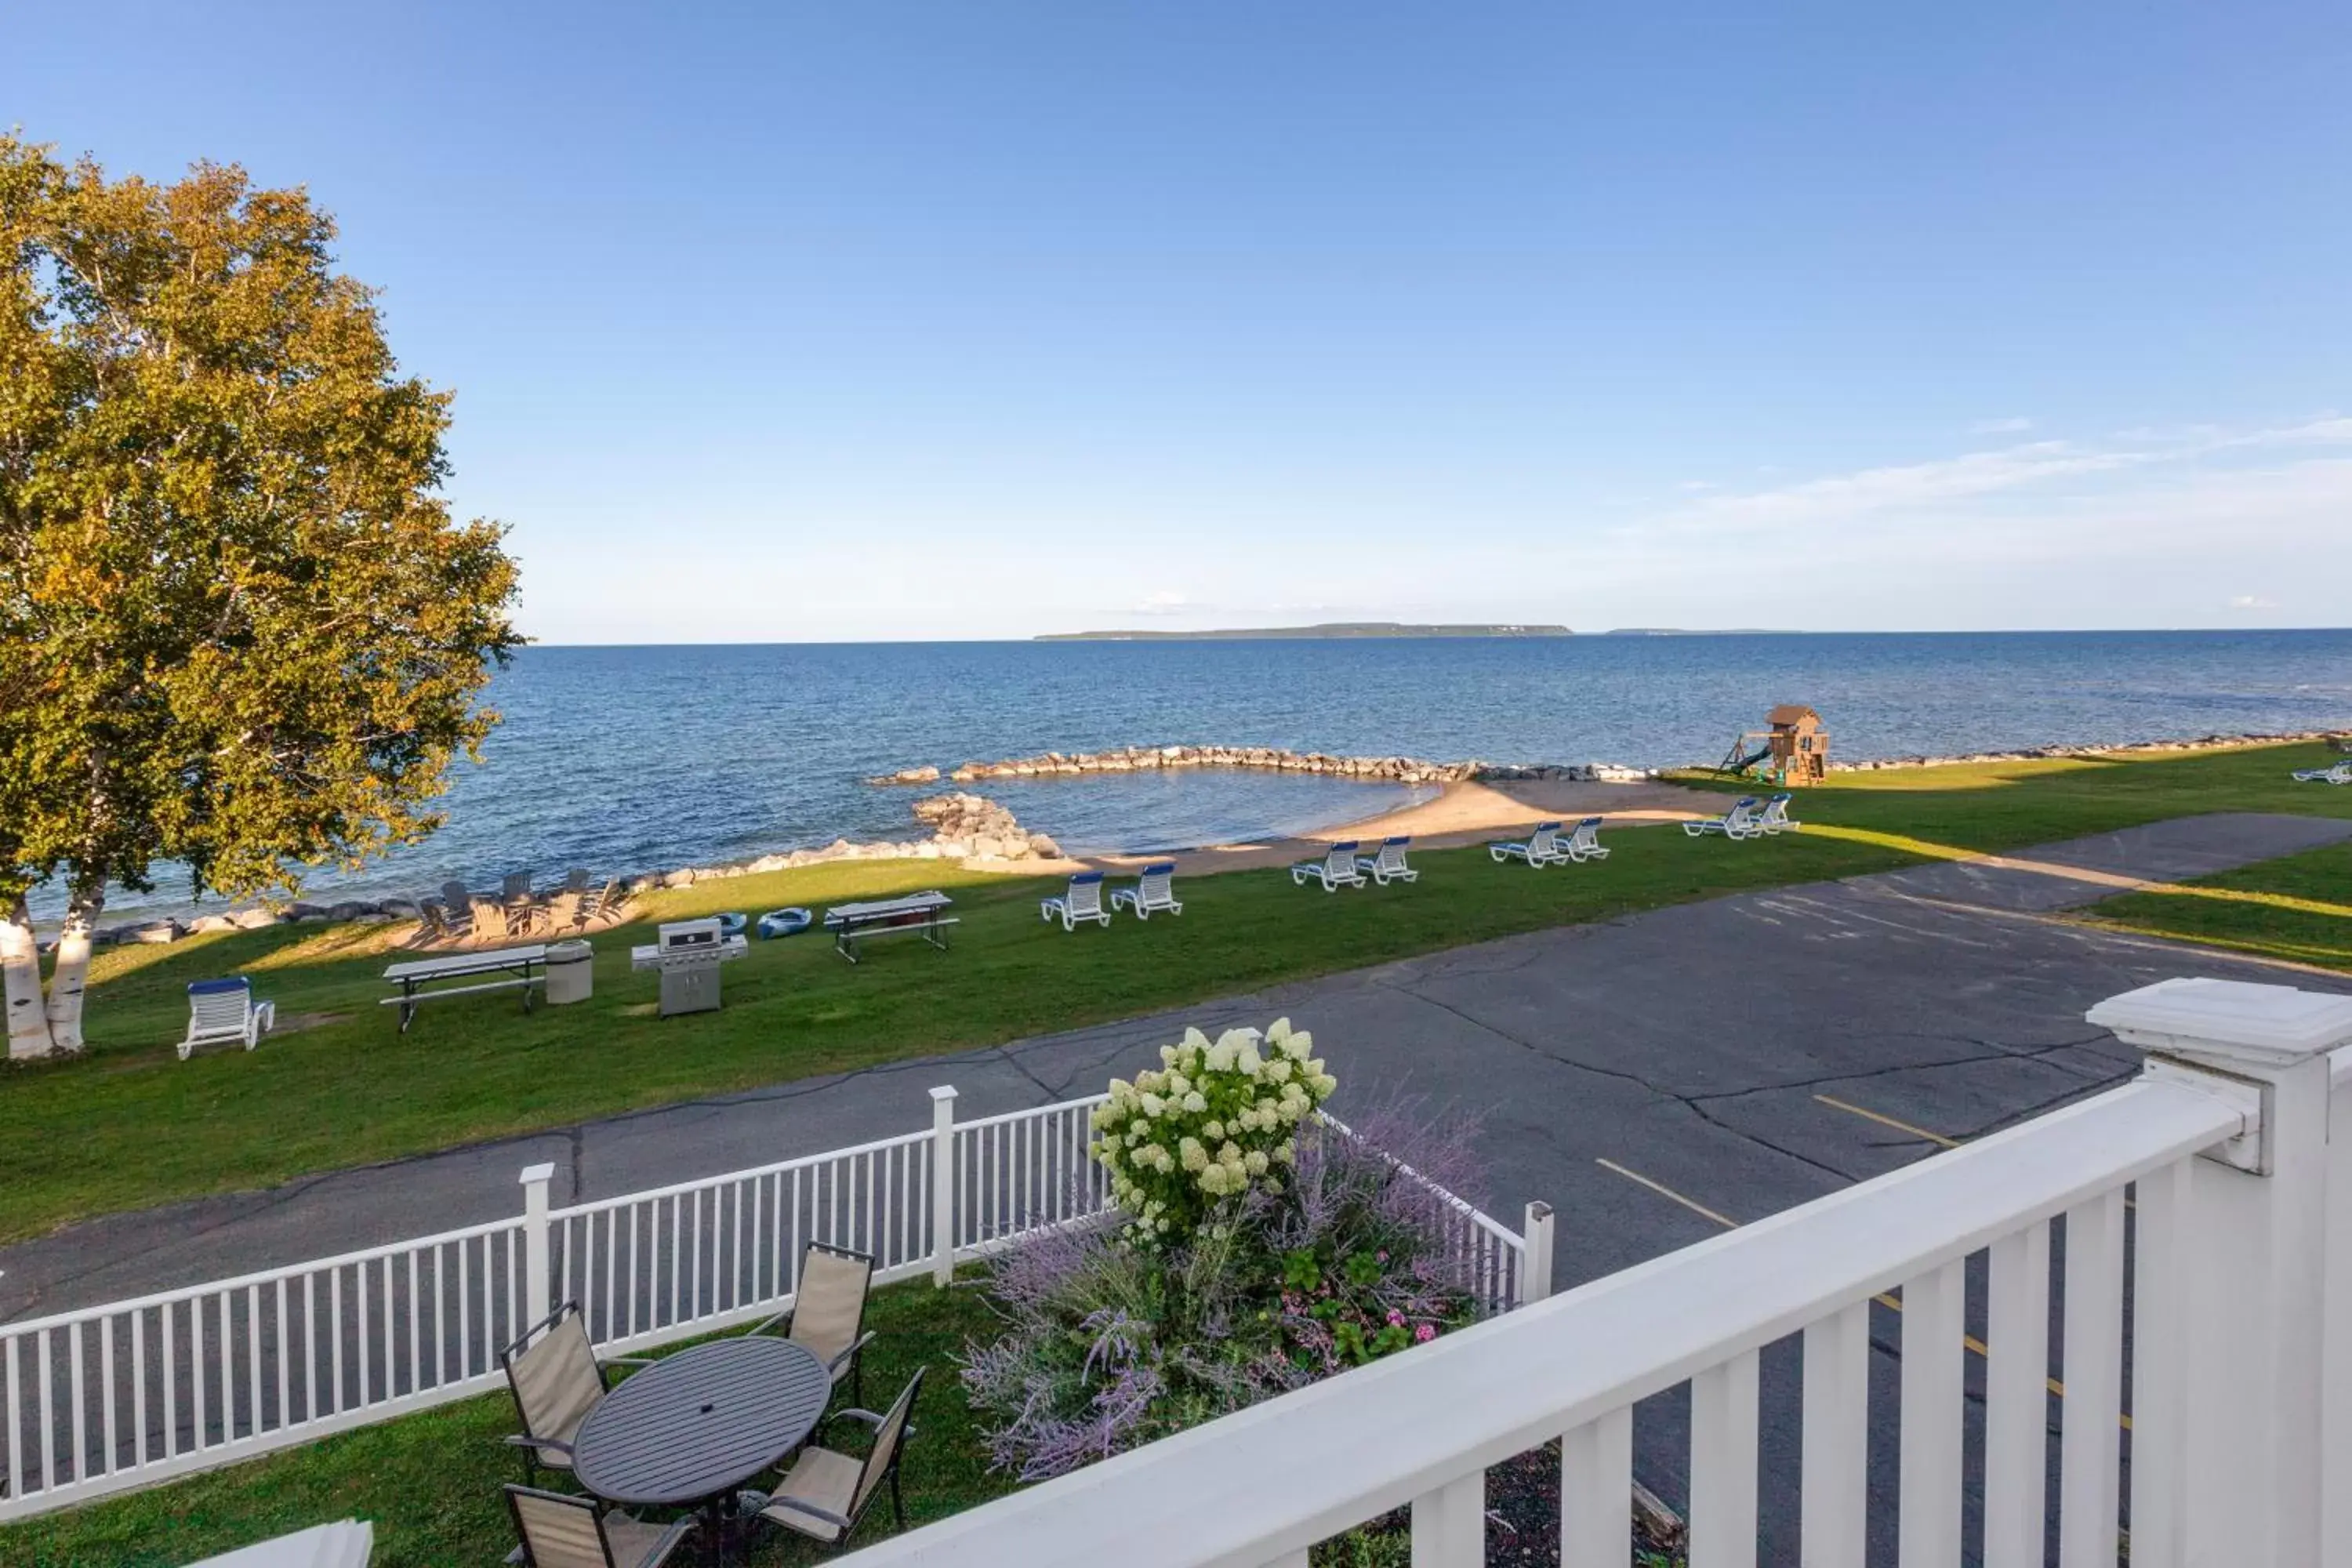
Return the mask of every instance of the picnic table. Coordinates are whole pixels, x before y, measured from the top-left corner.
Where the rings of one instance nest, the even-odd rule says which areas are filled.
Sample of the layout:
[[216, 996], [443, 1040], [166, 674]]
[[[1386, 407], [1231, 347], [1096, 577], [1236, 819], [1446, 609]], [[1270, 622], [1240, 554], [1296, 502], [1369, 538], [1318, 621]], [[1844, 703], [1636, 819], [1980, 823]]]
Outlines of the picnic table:
[[[400, 1007], [400, 1031], [406, 1033], [418, 1005], [426, 1000], [507, 989], [521, 989], [526, 1014], [533, 1005], [532, 987], [543, 985], [547, 948], [544, 943], [452, 955], [393, 963], [383, 973], [383, 979], [399, 986], [400, 994], [381, 999], [382, 1005]], [[441, 984], [487, 975], [502, 977], [464, 984]]]
[[836, 951], [854, 964], [858, 962], [855, 945], [860, 941], [889, 934], [919, 934], [934, 948], [947, 950], [946, 929], [959, 922], [958, 918], [940, 913], [953, 903], [946, 894], [933, 889], [887, 900], [847, 904], [829, 908], [824, 918], [824, 926], [835, 933]]

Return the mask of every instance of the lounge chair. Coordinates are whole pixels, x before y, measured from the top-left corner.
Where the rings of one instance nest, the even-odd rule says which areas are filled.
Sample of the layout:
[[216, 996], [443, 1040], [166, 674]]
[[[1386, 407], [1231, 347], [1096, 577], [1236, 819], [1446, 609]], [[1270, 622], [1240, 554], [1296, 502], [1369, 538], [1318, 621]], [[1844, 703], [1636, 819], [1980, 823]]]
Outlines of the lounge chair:
[[1303, 885], [1311, 878], [1318, 880], [1326, 892], [1335, 891], [1341, 886], [1362, 887], [1366, 880], [1356, 862], [1360, 841], [1348, 840], [1332, 844], [1322, 859], [1294, 864], [1289, 868], [1295, 885]]
[[1139, 918], [1147, 920], [1151, 912], [1161, 911], [1181, 916], [1182, 905], [1173, 895], [1173, 878], [1176, 868], [1173, 861], [1147, 864], [1142, 869], [1135, 886], [1115, 889], [1110, 896], [1113, 910], [1124, 906], [1131, 906]]
[[1765, 834], [1773, 835], [1801, 829], [1801, 824], [1789, 817], [1788, 811], [1792, 796], [1786, 792], [1771, 796], [1755, 820], [1755, 826]]
[[499, 1353], [524, 1430], [503, 1440], [522, 1452], [527, 1483], [534, 1480], [540, 1468], [568, 1471], [572, 1468], [572, 1445], [582, 1422], [609, 1389], [609, 1370], [615, 1366], [641, 1367], [651, 1363], [641, 1359], [600, 1360], [594, 1353], [577, 1302], [567, 1302]]
[[191, 1014], [186, 1036], [177, 1047], [179, 1059], [186, 1060], [198, 1045], [235, 1041], [251, 1051], [274, 1026], [274, 1002], [253, 1000], [250, 980], [241, 977], [190, 983], [187, 987]]
[[697, 1528], [698, 1519], [690, 1515], [667, 1525], [644, 1521], [591, 1499], [509, 1484], [504, 1489], [521, 1545], [521, 1552], [509, 1559], [540, 1568], [655, 1568], [667, 1562]]
[[1756, 797], [1742, 797], [1722, 816], [1696, 821], [1684, 821], [1682, 826], [1686, 835], [1694, 837], [1718, 833], [1734, 839], [1759, 837], [1766, 831], [1757, 821], [1759, 803]]
[[1538, 823], [1527, 840], [1490, 841], [1487, 846], [1492, 858], [1498, 863], [1517, 858], [1535, 868], [1568, 860], [1569, 856], [1559, 845], [1557, 836], [1562, 823], [1556, 820]]
[[2352, 786], [2352, 760], [2347, 760], [2326, 768], [2296, 771], [2292, 775], [2294, 782], [2309, 782]]
[[1384, 886], [1391, 880], [1410, 882], [1417, 879], [1418, 872], [1410, 867], [1407, 860], [1407, 850], [1412, 841], [1409, 836], [1386, 837], [1374, 857], [1359, 857], [1356, 861], [1359, 870], [1370, 876], [1377, 882]]
[[909, 1419], [927, 1369], [919, 1368], [886, 1415], [856, 1408], [840, 1411], [840, 1416], [870, 1426], [874, 1435], [864, 1458], [813, 1445], [802, 1450], [772, 1495], [748, 1491], [738, 1498], [738, 1514], [756, 1513], [756, 1517], [832, 1545], [846, 1541], [878, 1492], [887, 1483], [896, 1525], [903, 1531], [906, 1521], [898, 1477], [904, 1447], [916, 1435]]
[[1073, 931], [1077, 922], [1091, 921], [1108, 927], [1112, 915], [1103, 907], [1101, 891], [1106, 874], [1097, 870], [1072, 875], [1065, 894], [1040, 900], [1041, 919], [1049, 921], [1059, 919], [1066, 931]]
[[1566, 839], [1558, 842], [1559, 852], [1569, 859], [1577, 862], [1607, 858], [1611, 852], [1609, 847], [1600, 843], [1598, 835], [1604, 818], [1596, 816], [1581, 819]]
[[852, 1398], [862, 1398], [862, 1352], [876, 1335], [861, 1329], [874, 1264], [866, 1254], [811, 1242], [803, 1255], [792, 1309], [763, 1321], [747, 1332], [763, 1334], [781, 1323], [786, 1324], [786, 1338], [813, 1352], [825, 1366], [835, 1386], [846, 1375], [852, 1380]]

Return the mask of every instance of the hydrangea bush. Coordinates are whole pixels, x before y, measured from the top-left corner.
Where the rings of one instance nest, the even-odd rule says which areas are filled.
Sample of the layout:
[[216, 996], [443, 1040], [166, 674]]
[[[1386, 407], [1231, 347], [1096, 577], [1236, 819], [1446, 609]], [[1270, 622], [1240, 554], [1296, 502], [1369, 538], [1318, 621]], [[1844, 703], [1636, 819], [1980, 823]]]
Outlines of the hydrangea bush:
[[1265, 1030], [1232, 1028], [1213, 1042], [1195, 1027], [1178, 1044], [1161, 1047], [1162, 1068], [1139, 1074], [1132, 1083], [1113, 1079], [1108, 1101], [1094, 1112], [1095, 1156], [1106, 1168], [1130, 1240], [1156, 1247], [1183, 1244], [1255, 1190], [1278, 1194], [1297, 1156], [1296, 1130], [1337, 1088], [1337, 1080], [1312, 1054], [1312, 1037], [1281, 1018]]
[[[1029, 1481], [1048, 1478], [1434, 1338], [1477, 1314], [1466, 1258], [1448, 1242], [1450, 1212], [1427, 1182], [1476, 1202], [1482, 1189], [1475, 1121], [1431, 1117], [1404, 1100], [1360, 1108], [1354, 1134], [1311, 1113], [1334, 1086], [1306, 1037], [1279, 1023], [1263, 1037], [1240, 1030], [1213, 1044], [1195, 1033], [1163, 1055], [1164, 1068], [1118, 1089], [1098, 1124], [1120, 1152], [1108, 1167], [1138, 1173], [1119, 1188], [1129, 1225], [1049, 1230], [992, 1259], [987, 1289], [1006, 1326], [995, 1342], [966, 1347], [961, 1375], [996, 1467]], [[1170, 1152], [1171, 1171], [1134, 1155], [1155, 1143]], [[1188, 1173], [1182, 1146], [1189, 1138], [1208, 1156]], [[1285, 1119], [1283, 1085], [1308, 1107]], [[1291, 1066], [1268, 1091], [1268, 1071], [1279, 1061]], [[1213, 1147], [1204, 1125], [1213, 1120], [1226, 1130]], [[1244, 1109], [1254, 1124], [1231, 1131]]]

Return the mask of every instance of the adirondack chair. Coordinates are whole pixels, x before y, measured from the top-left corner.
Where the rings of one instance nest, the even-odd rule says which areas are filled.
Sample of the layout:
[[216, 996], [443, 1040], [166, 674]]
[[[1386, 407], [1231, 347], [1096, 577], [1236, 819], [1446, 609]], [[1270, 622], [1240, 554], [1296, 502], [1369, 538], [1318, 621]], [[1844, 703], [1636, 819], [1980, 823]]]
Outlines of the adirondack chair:
[[1111, 921], [1110, 912], [1102, 906], [1102, 888], [1106, 875], [1098, 870], [1072, 875], [1065, 894], [1040, 900], [1041, 919], [1050, 922], [1058, 918], [1067, 931], [1074, 931], [1076, 923], [1088, 921], [1108, 927]]
[[253, 1000], [249, 979], [241, 977], [190, 983], [187, 989], [192, 1011], [187, 1034], [177, 1048], [180, 1059], [186, 1060], [197, 1045], [236, 1041], [250, 1051], [274, 1026], [275, 1002]]
[[1383, 886], [1393, 880], [1408, 882], [1417, 880], [1418, 871], [1410, 867], [1407, 860], [1407, 851], [1412, 840], [1408, 835], [1386, 837], [1374, 857], [1358, 857], [1357, 868]]
[[1735, 839], [1761, 837], [1766, 831], [1757, 821], [1760, 803], [1754, 797], [1742, 797], [1725, 814], [1717, 817], [1697, 821], [1685, 821], [1681, 825], [1687, 837], [1696, 837], [1710, 834], [1718, 834]]
[[1538, 823], [1530, 837], [1525, 840], [1490, 841], [1487, 846], [1492, 858], [1498, 863], [1519, 858], [1531, 867], [1539, 868], [1547, 865], [1567, 861], [1570, 857], [1559, 846], [1558, 836], [1561, 823], [1556, 820]]
[[1600, 843], [1598, 834], [1603, 820], [1601, 816], [1591, 816], [1580, 821], [1570, 836], [1559, 843], [1559, 850], [1567, 858], [1580, 863], [1588, 860], [1606, 859], [1611, 852], [1609, 847]]
[[1131, 907], [1141, 920], [1156, 910], [1181, 916], [1182, 906], [1173, 895], [1174, 862], [1160, 862], [1145, 865], [1135, 886], [1115, 889], [1111, 895], [1113, 910], [1124, 905]]
[[1367, 882], [1356, 861], [1360, 841], [1349, 840], [1332, 844], [1322, 859], [1297, 863], [1288, 868], [1295, 885], [1303, 885], [1312, 879], [1318, 881], [1326, 892], [1332, 892], [1344, 886], [1361, 887]]

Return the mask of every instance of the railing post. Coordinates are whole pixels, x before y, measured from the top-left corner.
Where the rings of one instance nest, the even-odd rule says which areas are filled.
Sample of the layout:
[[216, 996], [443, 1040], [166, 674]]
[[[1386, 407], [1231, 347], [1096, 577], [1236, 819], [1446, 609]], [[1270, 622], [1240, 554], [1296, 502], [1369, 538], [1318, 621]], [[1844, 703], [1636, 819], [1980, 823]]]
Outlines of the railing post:
[[2303, 1568], [2323, 1562], [2323, 1374], [2330, 1353], [2352, 1353], [2352, 1329], [2336, 1328], [2332, 1347], [2325, 1299], [2330, 1049], [2352, 1041], [2352, 998], [2239, 982], [2177, 978], [2116, 997], [2092, 1009], [2087, 1017], [2148, 1052], [2145, 1076], [2209, 1093], [2240, 1110], [2244, 1130], [2191, 1163], [2186, 1205], [2142, 1204], [2138, 1223], [2173, 1222], [2176, 1266], [2160, 1270], [2175, 1286], [2161, 1311], [2178, 1313], [2178, 1368], [2149, 1368], [2150, 1379], [2176, 1378], [2169, 1388], [2135, 1378], [2135, 1405], [2155, 1418], [2178, 1420], [2175, 1432], [2134, 1428], [2134, 1445], [2169, 1446], [2179, 1457], [2179, 1537], [2163, 1555], [2254, 1568]]
[[1411, 1568], [1478, 1568], [1485, 1561], [1485, 1476], [1482, 1470], [1413, 1499], [1411, 1510]]
[[955, 1266], [954, 1135], [956, 1089], [941, 1085], [929, 1090], [934, 1109], [933, 1139], [929, 1165], [933, 1245], [932, 1275], [934, 1285], [943, 1287], [950, 1282]]
[[544, 1321], [551, 1309], [550, 1299], [550, 1184], [555, 1168], [551, 1162], [524, 1167], [519, 1179], [525, 1191], [524, 1229], [524, 1297], [526, 1325], [517, 1326], [518, 1338], [521, 1327]]
[[1526, 1205], [1519, 1264], [1521, 1275], [1517, 1306], [1524, 1306], [1548, 1298], [1552, 1293], [1554, 1214], [1549, 1205], [1538, 1201]]

